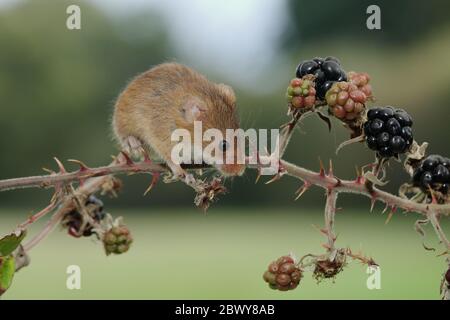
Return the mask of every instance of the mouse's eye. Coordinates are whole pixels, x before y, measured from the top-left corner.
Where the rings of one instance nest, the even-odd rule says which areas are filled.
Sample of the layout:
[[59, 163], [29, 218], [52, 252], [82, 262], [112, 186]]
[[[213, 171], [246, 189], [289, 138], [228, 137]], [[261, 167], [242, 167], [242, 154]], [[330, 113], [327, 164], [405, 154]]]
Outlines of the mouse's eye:
[[229, 146], [229, 144], [226, 140], [222, 140], [219, 144], [220, 149], [223, 151], [224, 151], [228, 150]]

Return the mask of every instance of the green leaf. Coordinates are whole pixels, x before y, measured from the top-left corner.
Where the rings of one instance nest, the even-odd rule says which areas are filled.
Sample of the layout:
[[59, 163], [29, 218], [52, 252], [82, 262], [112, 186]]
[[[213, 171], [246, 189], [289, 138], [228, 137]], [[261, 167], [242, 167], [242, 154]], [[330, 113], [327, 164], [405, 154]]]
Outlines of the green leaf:
[[13, 233], [7, 235], [0, 239], [0, 257], [2, 257], [9, 256], [20, 244], [23, 239], [26, 235], [26, 230], [20, 230], [19, 234]]
[[2, 295], [10, 286], [12, 282], [14, 276], [15, 270], [15, 260], [14, 258], [11, 254], [10, 256], [4, 257], [0, 257], [0, 295]]

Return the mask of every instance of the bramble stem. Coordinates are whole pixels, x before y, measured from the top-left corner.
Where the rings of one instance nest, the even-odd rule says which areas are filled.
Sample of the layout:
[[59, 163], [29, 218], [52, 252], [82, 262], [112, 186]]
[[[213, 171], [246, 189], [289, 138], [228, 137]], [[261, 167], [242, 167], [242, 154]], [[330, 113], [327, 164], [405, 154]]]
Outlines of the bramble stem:
[[337, 198], [338, 194], [331, 188], [327, 190], [327, 197], [325, 209], [325, 230], [328, 241], [328, 248], [331, 253], [335, 250], [335, 244], [336, 236], [334, 232], [334, 222], [336, 210], [336, 206]]
[[[410, 212], [417, 212], [426, 215], [431, 211], [441, 215], [450, 216], [450, 204], [430, 204], [418, 203], [386, 192], [374, 187], [369, 188], [364, 182], [362, 178], [353, 180], [342, 180], [332, 175], [324, 175], [319, 172], [315, 172], [295, 165], [284, 160], [280, 160], [280, 164], [286, 171], [288, 175], [325, 189], [332, 188], [338, 193], [350, 193], [363, 195], [371, 199], [380, 201], [388, 205]], [[89, 168], [72, 172], [3, 180], [0, 180], [0, 191], [11, 190], [19, 188], [40, 187], [49, 187], [64, 183], [68, 183], [96, 177], [132, 173], [140, 173], [163, 172], [169, 171], [164, 164], [158, 163], [150, 163], [146, 161], [142, 161], [129, 164], [119, 163], [114, 163], [108, 166], [104, 166], [96, 168]], [[184, 169], [194, 169], [205, 168], [205, 165], [185, 165]], [[266, 161], [265, 164], [270, 162], [268, 156], [260, 156], [260, 159]], [[247, 168], [258, 168], [257, 164], [248, 164]]]
[[450, 243], [442, 229], [440, 225], [439, 219], [439, 215], [432, 211], [430, 211], [428, 215], [428, 218], [433, 227], [436, 234], [443, 246], [445, 247], [446, 251], [446, 255], [449, 256], [450, 254]]

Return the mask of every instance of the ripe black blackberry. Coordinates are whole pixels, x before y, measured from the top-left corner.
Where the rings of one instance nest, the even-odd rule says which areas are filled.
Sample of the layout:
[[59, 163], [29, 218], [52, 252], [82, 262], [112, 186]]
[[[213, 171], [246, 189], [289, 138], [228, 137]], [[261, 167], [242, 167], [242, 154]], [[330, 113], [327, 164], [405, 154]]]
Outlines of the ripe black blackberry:
[[343, 81], [347, 81], [347, 77], [345, 71], [341, 67], [340, 63], [338, 59], [333, 57], [329, 57], [323, 58], [318, 57], [311, 60], [307, 60], [300, 63], [297, 68], [296, 73], [297, 78], [301, 78], [308, 74], [313, 74], [316, 78], [315, 77], [316, 91], [316, 95], [319, 99], [323, 100], [327, 91], [328, 91], [335, 82]]
[[377, 152], [377, 155], [382, 158], [389, 158], [407, 152], [410, 148], [413, 141], [413, 136], [411, 127], [413, 123], [411, 116], [406, 111], [388, 106], [386, 107], [378, 107], [372, 108], [368, 111], [367, 116], [368, 120], [365, 122], [363, 127], [366, 138], [366, 142], [369, 148]]
[[430, 155], [421, 161], [420, 165], [415, 169], [413, 176], [413, 182], [414, 186], [419, 187], [425, 192], [428, 192], [430, 187], [433, 190], [440, 192], [444, 195], [447, 195], [449, 191], [450, 181], [450, 159], [443, 157], [439, 155]]

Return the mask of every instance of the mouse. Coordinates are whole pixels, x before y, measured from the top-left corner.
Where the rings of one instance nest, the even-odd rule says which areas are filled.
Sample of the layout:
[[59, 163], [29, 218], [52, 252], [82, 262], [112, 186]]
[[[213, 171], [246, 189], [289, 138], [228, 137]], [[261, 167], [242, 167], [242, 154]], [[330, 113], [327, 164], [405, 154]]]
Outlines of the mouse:
[[226, 159], [228, 152], [234, 151], [234, 160], [212, 165], [224, 176], [241, 176], [245, 169], [245, 164], [236, 160], [243, 155], [242, 143], [236, 138], [232, 141], [226, 141], [226, 130], [231, 129], [235, 130], [240, 128], [238, 113], [235, 94], [232, 88], [226, 84], [210, 82], [204, 75], [187, 66], [173, 62], [167, 62], [155, 66], [135, 77], [120, 94], [116, 100], [112, 122], [112, 126], [115, 137], [122, 151], [135, 156], [146, 152], [154, 154], [166, 164], [176, 179], [186, 178], [187, 174], [180, 164], [172, 161], [171, 156], [172, 149], [177, 142], [171, 139], [172, 131], [182, 128], [188, 130], [191, 136], [194, 137], [194, 122], [201, 121], [202, 127], [202, 134], [209, 129], [220, 129], [224, 139], [220, 141], [202, 141], [203, 148], [212, 143], [217, 143], [217, 148], [222, 154], [217, 156]]

